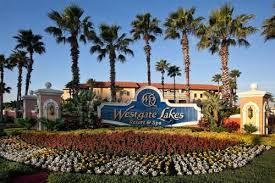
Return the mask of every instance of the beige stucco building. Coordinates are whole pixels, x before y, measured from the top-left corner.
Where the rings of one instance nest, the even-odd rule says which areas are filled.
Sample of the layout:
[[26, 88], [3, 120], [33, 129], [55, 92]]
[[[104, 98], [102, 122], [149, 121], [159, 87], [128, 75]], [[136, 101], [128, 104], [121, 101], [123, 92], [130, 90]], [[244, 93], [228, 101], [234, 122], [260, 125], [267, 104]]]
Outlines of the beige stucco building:
[[[147, 83], [139, 82], [125, 82], [117, 81], [116, 83], [117, 91], [116, 96], [117, 94], [117, 99], [122, 102], [128, 102], [129, 100], [134, 98], [135, 94], [136, 91], [140, 88], [147, 85]], [[190, 87], [190, 94], [191, 102], [193, 102], [206, 99], [205, 95], [204, 94], [205, 91], [213, 91], [217, 92], [218, 90], [218, 86], [214, 85], [206, 84], [191, 84]], [[109, 100], [111, 95], [110, 88], [110, 82], [95, 82], [93, 87], [93, 91], [96, 95], [97, 96], [102, 98], [105, 99], [105, 98]], [[187, 85], [183, 84], [177, 84], [175, 85], [176, 91], [176, 102], [179, 103], [185, 103], [187, 98], [185, 90]], [[164, 98], [170, 101], [170, 102], [174, 102], [174, 84], [172, 83], [166, 83], [164, 86]], [[66, 88], [67, 89], [63, 89], [64, 93], [62, 96], [63, 99], [67, 99], [70, 98], [70, 89]], [[157, 88], [162, 92], [162, 87], [161, 83], [152, 83], [151, 85]], [[83, 89], [92, 89], [86, 84], [80, 84], [80, 88]]]

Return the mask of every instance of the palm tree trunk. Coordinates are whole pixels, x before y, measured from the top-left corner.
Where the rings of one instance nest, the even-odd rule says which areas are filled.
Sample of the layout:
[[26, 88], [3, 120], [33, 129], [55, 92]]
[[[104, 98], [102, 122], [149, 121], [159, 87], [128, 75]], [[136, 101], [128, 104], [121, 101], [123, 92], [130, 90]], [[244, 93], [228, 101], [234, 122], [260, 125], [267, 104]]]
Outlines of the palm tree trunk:
[[150, 63], [150, 58], [151, 52], [150, 54], [151, 48], [148, 41], [146, 41], [146, 45], [144, 46], [144, 50], [146, 55], [147, 67], [147, 74], [148, 84], [150, 87], [151, 83], [151, 78]]
[[187, 103], [191, 102], [190, 101], [190, 64], [189, 47], [189, 43], [188, 38], [186, 33], [183, 33], [182, 42], [182, 49], [184, 56], [185, 73], [186, 81], [186, 89]]
[[176, 103], [176, 93], [175, 80], [175, 75], [174, 77], [174, 103]]
[[229, 56], [228, 50], [228, 46], [226, 45], [222, 45], [219, 53], [221, 58], [222, 70], [222, 83], [223, 85], [222, 90], [222, 94], [223, 100], [227, 100], [229, 101], [231, 96], [230, 83], [229, 73], [228, 64], [228, 54]]
[[0, 112], [1, 110], [0, 115], [0, 122], [2, 122], [3, 118], [3, 95], [5, 90], [4, 85], [4, 70], [3, 65], [1, 65], [0, 70], [1, 74], [0, 83], [1, 87], [0, 85]]
[[25, 95], [29, 94], [28, 93], [30, 83], [31, 79], [31, 73], [33, 69], [33, 53], [31, 52], [29, 52], [30, 56], [30, 60], [28, 64], [27, 65], [27, 69], [26, 82]]
[[111, 101], [114, 102], [116, 101], [116, 96], [115, 81], [115, 75], [116, 77], [115, 68], [115, 60], [113, 56], [112, 55], [111, 53], [110, 56], [110, 73], [111, 89]]
[[71, 68], [73, 79], [72, 77], [72, 81], [73, 95], [77, 94], [79, 89], [79, 69], [78, 65], [79, 51], [79, 47], [77, 39], [77, 33], [73, 33], [71, 36], [71, 43], [70, 41], [71, 49], [71, 55], [70, 53], [72, 60], [72, 64]]
[[164, 72], [161, 72], [162, 76], [161, 79], [162, 89], [163, 99], [164, 97]]
[[19, 110], [21, 106], [21, 95], [22, 79], [22, 66], [20, 65], [18, 65], [18, 77], [17, 90], [18, 88], [17, 92], [17, 96], [16, 111], [16, 119], [19, 115]]

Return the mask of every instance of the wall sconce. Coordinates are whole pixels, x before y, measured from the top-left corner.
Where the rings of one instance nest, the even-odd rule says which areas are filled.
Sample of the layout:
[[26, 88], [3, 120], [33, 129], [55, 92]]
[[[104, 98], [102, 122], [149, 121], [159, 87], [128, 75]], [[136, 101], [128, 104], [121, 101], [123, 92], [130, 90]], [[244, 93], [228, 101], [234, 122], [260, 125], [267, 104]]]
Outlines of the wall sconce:
[[251, 119], [253, 118], [253, 110], [251, 106], [248, 108], [248, 118]]

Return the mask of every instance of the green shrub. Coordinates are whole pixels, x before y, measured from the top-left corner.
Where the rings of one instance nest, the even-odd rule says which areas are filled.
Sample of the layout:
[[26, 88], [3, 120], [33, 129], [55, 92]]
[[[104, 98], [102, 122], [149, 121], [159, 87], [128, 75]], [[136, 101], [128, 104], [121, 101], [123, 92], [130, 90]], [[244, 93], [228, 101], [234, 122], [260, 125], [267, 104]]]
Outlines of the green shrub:
[[254, 135], [256, 136], [253, 136], [252, 140], [252, 144], [258, 145], [261, 144], [261, 139], [259, 135]]
[[6, 134], [3, 130], [4, 129], [0, 129], [0, 137], [3, 136], [7, 135]]
[[37, 122], [35, 119], [29, 118], [24, 118], [26, 119], [22, 118], [17, 118], [15, 121], [18, 126], [20, 127], [27, 128], [28, 130], [32, 128]]
[[252, 124], [245, 124], [244, 127], [244, 131], [249, 134], [253, 133], [257, 131], [257, 127]]
[[218, 133], [222, 132], [226, 132], [229, 131], [225, 128], [220, 126], [221, 127], [215, 127], [211, 128], [211, 131], [214, 132], [218, 132]]
[[6, 135], [9, 136], [14, 136], [22, 134], [22, 132], [25, 130], [22, 128], [8, 128], [3, 130]]
[[48, 120], [44, 118], [40, 118], [39, 120], [46, 129], [46, 130], [51, 131], [58, 131], [63, 129], [64, 125], [64, 120], [62, 119], [57, 119], [54, 121]]

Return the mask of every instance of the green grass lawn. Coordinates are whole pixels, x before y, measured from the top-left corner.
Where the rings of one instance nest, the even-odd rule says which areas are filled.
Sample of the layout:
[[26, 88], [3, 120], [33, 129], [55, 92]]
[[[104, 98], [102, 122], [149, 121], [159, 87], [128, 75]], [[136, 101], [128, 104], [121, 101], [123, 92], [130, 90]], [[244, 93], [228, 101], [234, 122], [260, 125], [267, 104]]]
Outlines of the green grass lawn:
[[11, 178], [16, 176], [30, 174], [37, 172], [38, 170], [33, 168], [19, 163], [6, 160], [7, 159], [0, 158], [0, 181], [1, 183], [10, 182]]
[[[136, 182], [177, 182], [221, 182], [221, 183], [228, 182], [253, 182], [270, 183], [275, 182], [275, 148], [266, 152], [262, 155], [254, 159], [251, 163], [244, 167], [239, 169], [233, 170], [228, 170], [220, 173], [200, 175], [186, 176], [175, 176], [153, 177], [131, 176], [128, 177], [124, 176], [116, 176], [94, 175], [90, 174], [68, 173], [50, 173], [48, 179], [48, 183], [78, 183], [101, 182], [117, 182], [121, 183]], [[12, 177], [19, 175], [29, 174], [39, 171], [35, 169], [18, 163], [13, 162], [0, 158], [0, 182], [6, 182], [10, 181]]]

